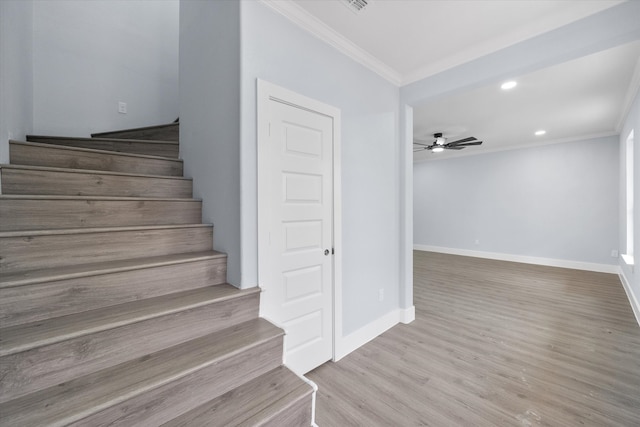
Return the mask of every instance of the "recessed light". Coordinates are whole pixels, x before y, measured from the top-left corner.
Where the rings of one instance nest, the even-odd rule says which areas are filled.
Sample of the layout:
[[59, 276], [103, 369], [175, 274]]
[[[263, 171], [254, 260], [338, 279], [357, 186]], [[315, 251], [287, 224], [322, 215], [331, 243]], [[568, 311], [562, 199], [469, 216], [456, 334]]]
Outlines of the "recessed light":
[[541, 136], [547, 133], [546, 132], [545, 130], [539, 130], [535, 132], [536, 137], [537, 136]]
[[501, 85], [501, 89], [505, 90], [509, 90], [512, 89], [517, 86], [517, 82], [515, 81], [507, 81]]

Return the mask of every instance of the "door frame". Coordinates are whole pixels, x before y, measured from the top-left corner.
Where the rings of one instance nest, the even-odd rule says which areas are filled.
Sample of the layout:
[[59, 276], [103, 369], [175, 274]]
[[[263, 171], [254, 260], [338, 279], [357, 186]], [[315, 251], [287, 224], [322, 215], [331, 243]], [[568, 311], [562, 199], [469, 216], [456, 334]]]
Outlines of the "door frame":
[[[334, 253], [332, 259], [333, 263], [332, 292], [333, 301], [332, 312], [332, 360], [337, 360], [337, 350], [342, 334], [342, 230], [341, 197], [341, 111], [337, 108], [257, 78], [257, 155], [258, 237], [258, 283], [261, 288], [266, 272], [265, 257], [260, 255], [265, 253], [269, 250], [268, 239], [268, 215], [260, 215], [261, 211], [265, 211], [269, 205], [269, 198], [264, 186], [267, 181], [268, 172], [265, 167], [268, 158], [267, 141], [269, 137], [269, 102], [274, 101], [330, 117], [333, 121], [333, 163], [332, 167], [333, 183], [333, 228], [332, 237]], [[263, 315], [261, 306], [260, 315], [268, 319]]]

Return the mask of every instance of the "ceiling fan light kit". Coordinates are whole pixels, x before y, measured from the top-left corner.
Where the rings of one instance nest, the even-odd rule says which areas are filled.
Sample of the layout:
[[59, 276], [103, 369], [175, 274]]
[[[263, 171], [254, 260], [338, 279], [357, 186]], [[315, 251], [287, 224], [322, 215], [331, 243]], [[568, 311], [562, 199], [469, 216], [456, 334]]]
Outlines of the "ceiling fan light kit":
[[481, 145], [483, 142], [472, 136], [455, 141], [449, 142], [447, 143], [445, 138], [442, 133], [434, 133], [434, 142], [430, 145], [418, 141], [414, 141], [414, 152], [418, 151], [429, 150], [435, 153], [441, 152], [445, 150], [461, 150], [469, 146]]

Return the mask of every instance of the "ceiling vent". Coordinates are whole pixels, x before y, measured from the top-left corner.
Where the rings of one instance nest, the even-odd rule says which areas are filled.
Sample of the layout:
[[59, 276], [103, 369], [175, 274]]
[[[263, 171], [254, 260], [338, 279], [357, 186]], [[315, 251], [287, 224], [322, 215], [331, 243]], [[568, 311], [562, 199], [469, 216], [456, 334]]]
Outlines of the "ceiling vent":
[[371, 1], [372, 0], [341, 0], [342, 3], [351, 11], [355, 14], [357, 14], [362, 13]]

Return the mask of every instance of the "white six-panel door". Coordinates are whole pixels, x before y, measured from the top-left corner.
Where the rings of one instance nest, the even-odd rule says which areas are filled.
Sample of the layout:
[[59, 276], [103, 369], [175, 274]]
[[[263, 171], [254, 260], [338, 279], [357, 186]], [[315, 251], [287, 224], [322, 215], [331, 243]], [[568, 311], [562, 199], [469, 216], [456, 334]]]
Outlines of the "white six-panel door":
[[264, 291], [261, 296], [261, 315], [285, 329], [285, 364], [301, 375], [333, 358], [333, 149], [334, 121], [332, 117], [275, 99], [269, 99], [266, 111], [268, 123], [267, 136], [260, 139], [262, 153], [259, 157], [259, 183], [260, 285]]

